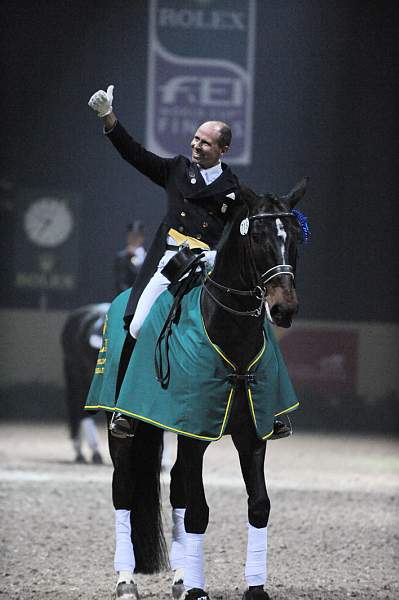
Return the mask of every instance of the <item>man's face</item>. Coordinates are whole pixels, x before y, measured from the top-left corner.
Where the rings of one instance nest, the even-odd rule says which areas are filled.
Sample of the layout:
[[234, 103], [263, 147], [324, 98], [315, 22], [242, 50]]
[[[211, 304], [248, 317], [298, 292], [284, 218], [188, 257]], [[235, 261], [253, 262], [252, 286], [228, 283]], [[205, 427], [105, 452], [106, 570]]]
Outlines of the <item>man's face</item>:
[[219, 137], [220, 135], [219, 128], [211, 122], [208, 122], [201, 125], [195, 133], [191, 142], [192, 154], [192, 162], [197, 163], [200, 167], [205, 169], [216, 165], [227, 150], [228, 147], [221, 148], [218, 143]]
[[143, 245], [144, 239], [144, 235], [140, 233], [136, 233], [131, 231], [127, 233], [127, 247], [133, 251], [138, 247], [142, 245]]

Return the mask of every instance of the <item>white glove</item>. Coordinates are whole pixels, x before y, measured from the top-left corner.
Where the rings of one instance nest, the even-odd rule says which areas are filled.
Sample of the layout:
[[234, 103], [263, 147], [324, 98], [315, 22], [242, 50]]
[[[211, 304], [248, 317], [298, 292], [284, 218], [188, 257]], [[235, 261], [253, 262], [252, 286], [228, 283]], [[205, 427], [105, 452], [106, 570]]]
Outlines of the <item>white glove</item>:
[[106, 116], [110, 114], [113, 110], [112, 105], [114, 84], [107, 87], [107, 91], [101, 90], [92, 95], [88, 103], [89, 107], [93, 109], [97, 114], [101, 118]]
[[208, 269], [212, 269], [214, 265], [216, 254], [216, 250], [203, 250], [204, 255], [200, 260], [200, 262], [206, 263], [205, 264]]

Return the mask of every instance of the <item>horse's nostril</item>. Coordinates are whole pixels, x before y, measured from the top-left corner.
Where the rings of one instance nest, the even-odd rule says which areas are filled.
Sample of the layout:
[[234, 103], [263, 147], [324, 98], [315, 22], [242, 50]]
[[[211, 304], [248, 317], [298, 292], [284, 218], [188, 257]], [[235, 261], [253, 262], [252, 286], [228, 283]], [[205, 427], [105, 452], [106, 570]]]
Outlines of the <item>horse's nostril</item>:
[[281, 327], [290, 327], [292, 322], [292, 316], [297, 313], [298, 307], [297, 303], [290, 304], [284, 303], [276, 303], [271, 309], [270, 313], [273, 321], [277, 325]]

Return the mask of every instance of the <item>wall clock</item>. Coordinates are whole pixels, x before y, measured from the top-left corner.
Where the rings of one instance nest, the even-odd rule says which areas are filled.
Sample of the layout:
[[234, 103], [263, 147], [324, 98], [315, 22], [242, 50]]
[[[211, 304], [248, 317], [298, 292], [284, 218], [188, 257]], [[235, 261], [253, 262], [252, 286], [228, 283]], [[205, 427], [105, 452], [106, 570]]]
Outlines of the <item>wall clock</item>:
[[24, 215], [24, 229], [30, 241], [42, 247], [49, 248], [53, 248], [60, 245], [68, 239], [72, 232], [74, 227], [74, 221], [72, 213], [67, 202], [59, 198], [43, 197], [30, 204]]

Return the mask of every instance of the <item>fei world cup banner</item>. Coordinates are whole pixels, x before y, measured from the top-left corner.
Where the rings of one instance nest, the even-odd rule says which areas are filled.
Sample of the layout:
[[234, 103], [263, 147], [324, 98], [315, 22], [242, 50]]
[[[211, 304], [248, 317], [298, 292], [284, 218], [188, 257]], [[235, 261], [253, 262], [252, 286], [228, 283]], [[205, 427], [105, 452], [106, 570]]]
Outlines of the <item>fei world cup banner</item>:
[[251, 162], [254, 65], [256, 0], [151, 0], [149, 26], [147, 137], [145, 146], [160, 156], [174, 156], [185, 152], [195, 131], [202, 122], [210, 120], [221, 120], [231, 125], [233, 136], [232, 145], [228, 155], [228, 163], [246, 165]]

